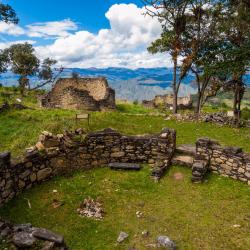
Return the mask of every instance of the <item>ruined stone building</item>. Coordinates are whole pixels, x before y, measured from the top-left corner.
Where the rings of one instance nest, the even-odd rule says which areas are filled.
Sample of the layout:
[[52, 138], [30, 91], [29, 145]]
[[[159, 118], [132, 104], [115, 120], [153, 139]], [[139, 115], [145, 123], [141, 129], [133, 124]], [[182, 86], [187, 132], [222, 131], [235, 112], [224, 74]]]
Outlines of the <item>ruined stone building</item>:
[[41, 100], [41, 107], [52, 108], [75, 109], [79, 109], [93, 111], [97, 111], [115, 109], [115, 91], [109, 87], [107, 80], [104, 78], [60, 78], [55, 84], [50, 92], [43, 96]]
[[[164, 108], [169, 108], [173, 106], [173, 95], [171, 94], [168, 94], [164, 95], [156, 95], [154, 99], [149, 101], [145, 100], [141, 103], [146, 107], [155, 108], [163, 107]], [[183, 97], [178, 97], [177, 104], [179, 108], [187, 109], [188, 108], [192, 108], [193, 104], [192, 99], [190, 95]]]

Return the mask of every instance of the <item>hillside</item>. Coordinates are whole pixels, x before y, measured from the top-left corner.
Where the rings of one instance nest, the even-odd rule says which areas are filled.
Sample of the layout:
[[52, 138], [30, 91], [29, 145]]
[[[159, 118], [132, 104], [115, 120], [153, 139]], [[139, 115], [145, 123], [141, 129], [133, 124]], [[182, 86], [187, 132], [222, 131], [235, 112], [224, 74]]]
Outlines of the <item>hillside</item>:
[[[64, 77], [70, 77], [72, 72], [77, 72], [83, 77], [89, 76], [93, 77], [97, 77], [102, 76], [107, 78], [110, 84], [116, 91], [118, 99], [126, 99], [132, 101], [136, 100], [141, 101], [145, 99], [148, 100], [153, 99], [155, 95], [164, 94], [171, 91], [171, 84], [173, 75], [171, 68], [140, 68], [135, 70], [124, 68], [106, 68], [102, 69], [94, 68], [85, 69], [75, 68], [66, 68], [61, 76]], [[180, 89], [180, 96], [185, 96], [188, 94], [194, 94], [196, 91], [190, 83], [194, 80], [194, 76], [191, 74], [184, 79]], [[0, 75], [0, 83], [5, 86], [9, 86], [16, 85], [18, 77], [10, 72]], [[246, 82], [250, 84], [250, 77], [248, 74], [247, 77]], [[34, 83], [37, 79], [32, 79]]]

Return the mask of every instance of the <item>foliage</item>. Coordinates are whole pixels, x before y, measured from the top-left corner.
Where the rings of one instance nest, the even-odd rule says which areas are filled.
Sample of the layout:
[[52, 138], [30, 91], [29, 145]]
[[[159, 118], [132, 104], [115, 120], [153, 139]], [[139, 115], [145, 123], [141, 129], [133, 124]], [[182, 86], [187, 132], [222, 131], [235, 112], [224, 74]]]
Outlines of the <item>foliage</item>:
[[245, 120], [250, 120], [250, 109], [246, 107], [242, 109], [242, 119]]
[[189, 68], [186, 64], [181, 67], [180, 73], [178, 78], [178, 59], [182, 54], [184, 45], [183, 40], [183, 35], [186, 31], [187, 19], [186, 11], [187, 11], [190, 0], [165, 0], [159, 1], [143, 0], [146, 6], [147, 14], [153, 17], [157, 17], [159, 21], [162, 25], [163, 31], [160, 38], [155, 41], [148, 47], [148, 51], [154, 54], [160, 52], [167, 52], [171, 55], [174, 66], [174, 73], [172, 86], [173, 90], [173, 113], [177, 113], [177, 100], [179, 89], [181, 82], [184, 78], [188, 72]]
[[63, 71], [60, 69], [58, 74], [55, 76], [51, 67], [56, 64], [56, 60], [51, 59], [47, 58], [41, 63], [37, 57], [34, 49], [32, 45], [27, 43], [22, 44], [15, 44], [4, 50], [0, 55], [0, 57], [6, 58], [6, 64], [11, 66], [11, 70], [16, 74], [20, 75], [19, 82], [20, 90], [23, 95], [25, 88], [31, 89], [29, 78], [31, 76], [35, 76], [42, 81], [38, 84], [32, 89], [38, 89], [55, 80], [55, 78]]
[[8, 23], [12, 23], [17, 24], [19, 20], [14, 10], [10, 5], [6, 4], [0, 3], [0, 21], [2, 21]]

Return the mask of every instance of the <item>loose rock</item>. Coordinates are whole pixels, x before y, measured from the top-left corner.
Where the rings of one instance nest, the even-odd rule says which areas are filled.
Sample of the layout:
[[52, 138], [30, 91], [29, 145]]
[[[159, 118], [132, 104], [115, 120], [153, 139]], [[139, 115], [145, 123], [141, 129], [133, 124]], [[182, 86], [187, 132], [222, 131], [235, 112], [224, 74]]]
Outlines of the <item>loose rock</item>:
[[120, 233], [117, 240], [118, 243], [122, 243], [126, 238], [128, 238], [129, 235], [125, 232], [120, 232]]
[[33, 236], [40, 239], [52, 242], [54, 242], [61, 245], [64, 241], [64, 237], [61, 235], [55, 233], [46, 229], [40, 228], [35, 228], [33, 232]]
[[23, 232], [18, 232], [13, 235], [13, 239], [12, 241], [15, 246], [22, 248], [27, 247], [31, 247], [35, 244], [36, 240], [31, 233]]
[[175, 242], [174, 242], [166, 236], [159, 236], [157, 240], [158, 244], [162, 247], [167, 247], [165, 248], [171, 250], [175, 250], [177, 249], [176, 246]]

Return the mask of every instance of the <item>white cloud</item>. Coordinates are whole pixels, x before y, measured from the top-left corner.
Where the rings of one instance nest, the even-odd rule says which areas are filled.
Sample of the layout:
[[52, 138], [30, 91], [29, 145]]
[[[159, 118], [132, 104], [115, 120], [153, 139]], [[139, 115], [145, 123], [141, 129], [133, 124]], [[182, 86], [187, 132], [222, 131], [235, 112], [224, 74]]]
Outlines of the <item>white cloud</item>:
[[11, 23], [6, 23], [2, 21], [0, 23], [0, 33], [16, 36], [22, 35], [25, 34], [25, 30], [19, 26]]
[[72, 31], [76, 31], [77, 29], [77, 24], [70, 20], [70, 19], [66, 19], [61, 21], [48, 22], [38, 23], [34, 23], [30, 25], [25, 26], [25, 28], [23, 28], [18, 25], [17, 25], [10, 23], [0, 22], [0, 33], [4, 34], [17, 36], [24, 35], [29, 36], [27, 37], [42, 38], [54, 38], [54, 39], [62, 37], [66, 37], [70, 35]]
[[0, 42], [0, 49], [4, 49], [9, 47], [14, 44], [19, 44], [28, 43], [33, 45], [37, 42], [36, 41], [30, 40], [16, 40], [18, 41], [6, 42]]
[[111, 66], [116, 67], [127, 67], [132, 68], [166, 66], [170, 64], [170, 59], [164, 55], [150, 55], [147, 51], [147, 46], [153, 41], [160, 36], [161, 30], [161, 26], [156, 19], [143, 15], [145, 8], [139, 8], [133, 4], [114, 4], [105, 15], [110, 23], [111, 29], [103, 29], [98, 32], [98, 34], [93, 34], [87, 31], [79, 31], [66, 37], [57, 39], [52, 45], [37, 47], [37, 53], [42, 57], [50, 57], [54, 58], [62, 65], [66, 67], [107, 67]]
[[[96, 34], [83, 30], [77, 30], [77, 25], [69, 19], [55, 22], [36, 23], [26, 26], [25, 30], [15, 25], [16, 30], [15, 34], [21, 34], [25, 33], [28, 37], [45, 38], [51, 38], [55, 39], [52, 44], [44, 46], [35, 46], [37, 53], [41, 58], [50, 57], [56, 59], [61, 66], [68, 67], [126, 67], [131, 68], [169, 66], [170, 62], [169, 56], [165, 54], [150, 55], [146, 50], [150, 43], [159, 37], [161, 32], [161, 26], [157, 20], [145, 15], [145, 8], [140, 8], [133, 4], [115, 4], [109, 9], [105, 15], [110, 23], [110, 29], [102, 29]], [[11, 32], [5, 27], [2, 32]]]
[[69, 19], [67, 19], [60, 21], [48, 22], [40, 23], [36, 23], [29, 25], [26, 26], [27, 30], [26, 32], [28, 36], [33, 37], [45, 38], [62, 37], [66, 37], [70, 35], [69, 31], [75, 31], [77, 30], [77, 26], [74, 22]]

